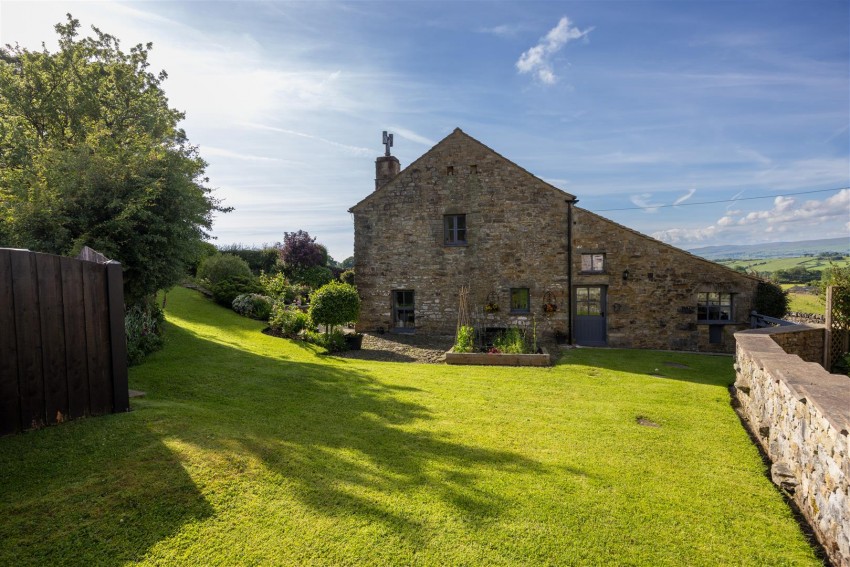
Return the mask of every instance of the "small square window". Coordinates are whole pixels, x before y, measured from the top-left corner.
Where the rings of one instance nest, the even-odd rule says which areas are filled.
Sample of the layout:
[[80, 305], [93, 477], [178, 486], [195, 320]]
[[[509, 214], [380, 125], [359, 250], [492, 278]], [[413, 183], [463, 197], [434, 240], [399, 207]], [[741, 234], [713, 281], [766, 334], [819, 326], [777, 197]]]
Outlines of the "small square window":
[[591, 254], [581, 254], [581, 271], [587, 273], [601, 273], [605, 272], [605, 253], [593, 253]]
[[454, 166], [447, 166], [446, 173], [449, 176], [453, 176], [454, 174]]
[[458, 214], [454, 215], [444, 215], [444, 244], [448, 246], [462, 246], [467, 244], [466, 233], [466, 227], [465, 214]]
[[470, 174], [475, 175], [478, 173], [477, 167], [478, 166], [473, 164], [469, 166], [470, 170]]
[[529, 288], [511, 288], [510, 311], [513, 313], [526, 313], [530, 312], [530, 295]]

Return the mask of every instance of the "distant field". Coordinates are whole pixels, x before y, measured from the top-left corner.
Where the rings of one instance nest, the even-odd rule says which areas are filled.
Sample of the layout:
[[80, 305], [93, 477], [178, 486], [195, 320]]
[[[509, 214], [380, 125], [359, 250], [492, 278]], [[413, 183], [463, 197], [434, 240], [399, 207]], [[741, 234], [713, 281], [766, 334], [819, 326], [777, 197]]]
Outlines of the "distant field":
[[[748, 270], [753, 270], [759, 272], [773, 272], [779, 270], [785, 270], [800, 266], [812, 271], [821, 271], [830, 266], [830, 261], [823, 259], [812, 257], [794, 257], [790, 258], [762, 259], [730, 260], [719, 260], [718, 263], [733, 268], [742, 267]], [[850, 261], [845, 256], [845, 260], [832, 260], [833, 264], [841, 267], [850, 266]]]

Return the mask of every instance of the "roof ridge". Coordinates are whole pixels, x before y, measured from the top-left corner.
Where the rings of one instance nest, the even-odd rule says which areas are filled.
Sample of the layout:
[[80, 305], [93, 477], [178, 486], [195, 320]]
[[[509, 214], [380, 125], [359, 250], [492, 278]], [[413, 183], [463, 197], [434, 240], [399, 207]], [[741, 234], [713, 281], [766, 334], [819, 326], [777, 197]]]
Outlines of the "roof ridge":
[[762, 278], [739, 272], [733, 269], [708, 259], [702, 257], [648, 235], [605, 217], [581, 207], [575, 207], [582, 211], [591, 214], [618, 227], [642, 237], [649, 239], [661, 245], [692, 257], [701, 261], [723, 269], [738, 275], [758, 281], [763, 281]]

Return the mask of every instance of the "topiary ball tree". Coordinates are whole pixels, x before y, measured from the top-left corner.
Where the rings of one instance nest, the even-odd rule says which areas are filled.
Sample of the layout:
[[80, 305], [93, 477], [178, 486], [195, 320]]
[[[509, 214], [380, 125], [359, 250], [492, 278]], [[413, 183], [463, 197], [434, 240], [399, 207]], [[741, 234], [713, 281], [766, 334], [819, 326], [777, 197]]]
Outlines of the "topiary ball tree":
[[333, 281], [315, 291], [310, 297], [310, 306], [308, 314], [313, 322], [317, 324], [325, 325], [327, 335], [334, 327], [358, 320], [360, 309], [360, 301], [357, 291], [353, 286], [339, 282]]
[[778, 284], [763, 281], [758, 284], [755, 294], [753, 308], [760, 314], [776, 318], [783, 318], [787, 313], [789, 301], [787, 291], [783, 290]]

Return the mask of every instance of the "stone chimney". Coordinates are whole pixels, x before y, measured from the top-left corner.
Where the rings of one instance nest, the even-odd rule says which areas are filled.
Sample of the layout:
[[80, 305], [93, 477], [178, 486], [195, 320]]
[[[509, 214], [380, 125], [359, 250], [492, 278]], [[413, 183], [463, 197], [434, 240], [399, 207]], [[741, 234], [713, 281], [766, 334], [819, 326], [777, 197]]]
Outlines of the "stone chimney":
[[376, 190], [385, 184], [397, 175], [400, 170], [400, 163], [398, 159], [390, 154], [390, 149], [393, 144], [393, 135], [383, 131], [383, 143], [386, 147], [384, 156], [381, 156], [376, 159], [376, 169], [375, 188]]

